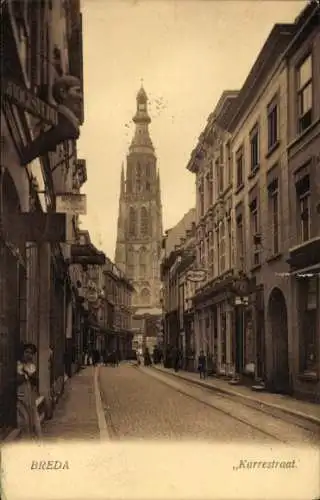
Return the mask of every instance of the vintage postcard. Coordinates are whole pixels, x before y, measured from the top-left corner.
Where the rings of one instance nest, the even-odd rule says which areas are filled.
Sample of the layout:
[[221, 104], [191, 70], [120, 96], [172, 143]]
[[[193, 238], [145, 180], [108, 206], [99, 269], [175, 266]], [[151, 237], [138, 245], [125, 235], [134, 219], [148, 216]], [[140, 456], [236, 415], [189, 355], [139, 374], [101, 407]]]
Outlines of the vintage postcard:
[[1, 471], [0, 494], [2, 500], [213, 500], [315, 500], [320, 499], [320, 6], [318, 0], [0, 0], [1, 55], [0, 274], [0, 435]]

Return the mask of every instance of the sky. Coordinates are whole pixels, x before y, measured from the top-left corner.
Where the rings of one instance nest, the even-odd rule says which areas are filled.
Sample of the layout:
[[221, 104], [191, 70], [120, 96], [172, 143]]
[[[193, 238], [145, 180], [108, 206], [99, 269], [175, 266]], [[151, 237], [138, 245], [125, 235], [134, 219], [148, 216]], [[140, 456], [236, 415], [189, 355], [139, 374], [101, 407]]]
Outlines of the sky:
[[274, 24], [292, 22], [306, 4], [306, 1], [208, 0], [82, 0], [83, 26], [85, 119], [78, 144], [78, 158], [86, 158], [88, 179], [82, 191], [87, 194], [87, 215], [82, 217], [82, 228], [90, 230], [91, 240], [113, 260], [116, 238], [121, 165], [125, 162], [134, 129], [132, 118], [136, 109], [136, 95], [141, 85], [141, 80], [150, 100], [149, 107], [151, 119], [150, 133], [156, 152], [161, 184], [164, 230], [174, 226], [195, 203], [195, 176], [186, 169], [191, 153], [208, 118], [223, 91], [240, 89]]

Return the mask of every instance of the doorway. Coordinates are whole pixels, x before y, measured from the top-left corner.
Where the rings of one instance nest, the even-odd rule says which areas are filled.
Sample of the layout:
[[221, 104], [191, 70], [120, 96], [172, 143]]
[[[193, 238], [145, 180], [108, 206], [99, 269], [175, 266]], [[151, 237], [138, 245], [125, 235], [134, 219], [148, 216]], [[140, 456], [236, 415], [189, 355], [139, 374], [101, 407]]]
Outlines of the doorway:
[[291, 393], [289, 368], [288, 347], [288, 327], [286, 302], [283, 294], [281, 290], [276, 287], [271, 293], [269, 298], [268, 313], [268, 317], [271, 331], [272, 345], [272, 350], [273, 366], [270, 379], [270, 389], [277, 393], [287, 394]]

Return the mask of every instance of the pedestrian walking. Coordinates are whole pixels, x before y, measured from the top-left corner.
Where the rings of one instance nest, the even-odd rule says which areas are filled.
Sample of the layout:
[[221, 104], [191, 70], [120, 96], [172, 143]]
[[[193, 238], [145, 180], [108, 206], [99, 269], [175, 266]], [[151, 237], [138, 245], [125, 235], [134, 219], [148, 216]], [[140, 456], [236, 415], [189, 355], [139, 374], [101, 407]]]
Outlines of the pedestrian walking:
[[174, 347], [172, 351], [172, 361], [173, 367], [175, 372], [178, 372], [180, 367], [180, 352], [178, 348], [176, 347]]
[[37, 386], [37, 368], [34, 359], [37, 349], [35, 345], [31, 343], [24, 343], [21, 347], [17, 362], [17, 382], [18, 386], [17, 391], [17, 415], [18, 427], [21, 429], [23, 437], [34, 439], [38, 439], [42, 436], [41, 424], [36, 402], [38, 397]]
[[153, 364], [152, 363], [150, 353], [148, 347], [146, 347], [144, 354], [144, 364], [145, 366], [149, 366]]
[[83, 362], [84, 366], [88, 366], [89, 362], [89, 355], [87, 350], [85, 350], [84, 353], [83, 358]]
[[93, 354], [93, 363], [95, 367], [99, 362], [100, 360], [100, 354], [98, 350], [96, 349], [94, 349]]
[[200, 375], [200, 379], [205, 379], [206, 377], [206, 358], [204, 354], [204, 351], [202, 350], [198, 358], [198, 370]]

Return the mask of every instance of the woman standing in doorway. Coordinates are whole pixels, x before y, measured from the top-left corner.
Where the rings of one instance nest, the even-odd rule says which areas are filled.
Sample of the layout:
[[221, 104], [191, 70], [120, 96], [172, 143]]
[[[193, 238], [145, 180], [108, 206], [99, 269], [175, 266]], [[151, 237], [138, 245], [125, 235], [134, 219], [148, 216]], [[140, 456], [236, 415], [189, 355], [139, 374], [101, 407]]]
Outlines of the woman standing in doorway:
[[18, 426], [22, 431], [23, 437], [36, 438], [40, 438], [42, 434], [41, 429], [41, 425], [38, 411], [36, 403], [37, 397], [37, 369], [34, 361], [34, 357], [37, 352], [36, 346], [31, 343], [27, 343], [22, 346], [20, 355], [17, 364], [17, 380], [18, 388], [17, 393], [18, 401], [17, 408]]

